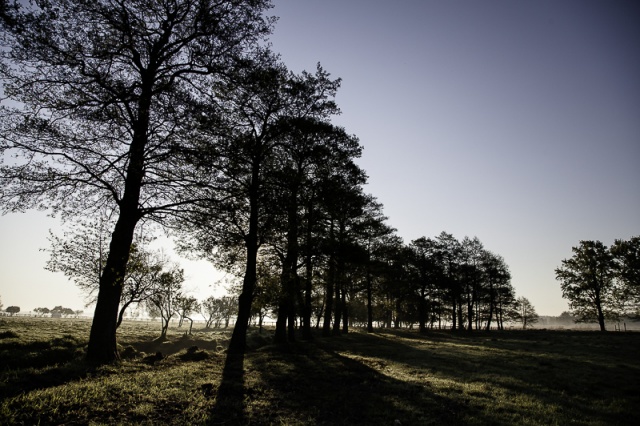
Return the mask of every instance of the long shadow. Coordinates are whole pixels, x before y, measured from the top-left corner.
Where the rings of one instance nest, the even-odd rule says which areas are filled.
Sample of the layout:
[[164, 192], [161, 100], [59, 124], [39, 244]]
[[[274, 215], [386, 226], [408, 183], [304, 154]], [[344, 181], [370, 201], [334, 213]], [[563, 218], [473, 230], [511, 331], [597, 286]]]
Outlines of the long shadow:
[[[36, 341], [32, 342], [10, 341], [3, 340], [0, 348], [0, 398], [9, 398], [38, 389], [44, 389], [59, 386], [85, 378], [96, 373], [96, 366], [84, 362], [84, 349], [87, 342], [70, 335], [65, 335], [46, 341]], [[159, 351], [165, 355], [171, 355], [192, 346], [207, 350], [216, 350], [216, 342], [194, 338], [183, 338], [173, 339], [163, 343], [143, 338], [134, 340], [129, 342], [136, 350], [151, 353]]]
[[[594, 344], [602, 346], [611, 339], [601, 341], [601, 335], [577, 336], [577, 341], [581, 343], [592, 342], [590, 347], [573, 344], [567, 349], [549, 347], [549, 342], [535, 341], [533, 334], [523, 336], [530, 342], [517, 341], [520, 335], [482, 334], [420, 335], [415, 333], [401, 333], [359, 334], [353, 341], [365, 344], [351, 344], [349, 336], [325, 342], [329, 347], [342, 348], [357, 359], [368, 360], [374, 358], [378, 360], [378, 369], [394, 363], [404, 364], [414, 372], [416, 379], [428, 381], [435, 377], [450, 379], [460, 384], [471, 383], [488, 383], [511, 394], [529, 395], [544, 405], [559, 406], [562, 411], [576, 413], [599, 424], [627, 424], [631, 417], [640, 421], [640, 416], [634, 408], [640, 400], [635, 391], [628, 392], [640, 378], [640, 369], [621, 360], [617, 363], [613, 360], [606, 364], [592, 361], [596, 359], [604, 360], [604, 351], [593, 356]], [[627, 408], [614, 412], [604, 412], [591, 404], [592, 398], [599, 399], [607, 398], [615, 404], [624, 404]], [[509, 424], [508, 418], [503, 419], [493, 413], [488, 421], [494, 424]], [[578, 377], [581, 373], [589, 375], [589, 379]], [[478, 395], [482, 399], [490, 396]]]
[[301, 424], [334, 425], [391, 425], [395, 424], [412, 425], [454, 425], [461, 424], [459, 415], [475, 410], [461, 404], [457, 401], [436, 395], [424, 386], [409, 386], [403, 381], [384, 374], [362, 362], [343, 355], [339, 351], [323, 347], [323, 342], [317, 343], [295, 344], [284, 347], [273, 347], [251, 354], [250, 365], [260, 377], [248, 394], [248, 418], [251, 424], [278, 424], [294, 418]]
[[1, 348], [0, 363], [1, 367], [0, 398], [10, 398], [37, 389], [44, 389], [61, 385], [87, 377], [94, 369], [83, 361], [83, 343], [70, 336], [65, 336], [47, 341], [40, 341], [27, 343], [19, 342], [3, 342]]
[[245, 413], [244, 398], [245, 394], [244, 383], [244, 354], [228, 354], [225, 363], [220, 384], [218, 388], [214, 405], [207, 423], [211, 425], [242, 425], [247, 424]]

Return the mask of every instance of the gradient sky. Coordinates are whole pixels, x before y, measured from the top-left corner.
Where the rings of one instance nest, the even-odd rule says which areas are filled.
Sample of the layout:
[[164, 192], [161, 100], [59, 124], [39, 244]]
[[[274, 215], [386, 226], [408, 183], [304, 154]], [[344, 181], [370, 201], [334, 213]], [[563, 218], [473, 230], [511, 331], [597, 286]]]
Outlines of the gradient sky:
[[[596, 239], [608, 245], [616, 239], [640, 235], [640, 5], [635, 0], [547, 0], [525, 1], [506, 0], [388, 1], [366, 0], [274, 0], [273, 15], [280, 17], [270, 41], [292, 71], [314, 70], [317, 62], [344, 83], [336, 98], [343, 114], [334, 121], [359, 137], [365, 151], [359, 163], [370, 175], [366, 191], [378, 197], [390, 222], [407, 243], [422, 236], [432, 237], [444, 230], [459, 238], [477, 236], [487, 249], [503, 256], [510, 268], [517, 296], [528, 297], [540, 315], [558, 315], [567, 308], [553, 271], [581, 240]], [[38, 212], [0, 217], [0, 294], [4, 306], [18, 305], [25, 311], [41, 306], [63, 305], [82, 310], [82, 298], [74, 285], [61, 275], [42, 270], [48, 255], [37, 250], [47, 247], [47, 231], [58, 227], [58, 222]], [[211, 285], [219, 278], [205, 262], [182, 262], [187, 271], [187, 288], [202, 299], [216, 290]]]

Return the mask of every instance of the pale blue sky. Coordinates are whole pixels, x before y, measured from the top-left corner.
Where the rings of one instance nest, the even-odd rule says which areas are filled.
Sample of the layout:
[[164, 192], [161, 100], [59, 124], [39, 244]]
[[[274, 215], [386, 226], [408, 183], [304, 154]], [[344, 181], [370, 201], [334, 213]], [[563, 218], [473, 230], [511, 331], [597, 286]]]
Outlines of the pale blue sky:
[[[634, 0], [544, 0], [530, 1], [500, 0], [394, 1], [356, 0], [276, 0], [272, 14], [281, 17], [272, 36], [273, 47], [293, 71], [314, 70], [317, 62], [344, 82], [336, 100], [344, 113], [334, 121], [359, 137], [365, 152], [359, 163], [368, 172], [370, 182], [366, 189], [382, 202], [386, 213], [405, 241], [446, 231], [459, 238], [477, 236], [488, 249], [503, 256], [511, 268], [517, 295], [529, 298], [540, 315], [557, 315], [567, 309], [553, 271], [581, 239], [597, 239], [609, 245], [616, 239], [640, 235], [640, 11]], [[0, 216], [0, 295], [5, 306], [17, 304], [27, 311], [36, 307], [63, 304], [81, 310], [82, 301], [73, 285], [62, 276], [41, 270], [47, 256], [37, 250], [46, 246], [47, 229], [57, 225], [40, 214]], [[189, 262], [187, 285], [204, 298], [212, 291], [212, 267]]]

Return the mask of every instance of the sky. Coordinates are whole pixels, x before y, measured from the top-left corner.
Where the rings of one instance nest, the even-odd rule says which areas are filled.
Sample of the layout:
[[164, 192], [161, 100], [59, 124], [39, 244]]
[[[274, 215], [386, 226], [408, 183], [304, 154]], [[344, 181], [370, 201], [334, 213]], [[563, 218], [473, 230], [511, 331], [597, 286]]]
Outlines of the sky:
[[[270, 14], [280, 17], [270, 41], [292, 72], [314, 71], [317, 63], [343, 82], [336, 99], [343, 113], [333, 121], [358, 137], [365, 150], [358, 162], [370, 177], [365, 189], [382, 203], [390, 224], [407, 243], [420, 237], [433, 237], [445, 231], [459, 239], [477, 236], [486, 249], [503, 256], [509, 266], [517, 296], [529, 298], [539, 315], [558, 315], [569, 308], [553, 272], [582, 240], [601, 240], [605, 245], [640, 234], [640, 5], [634, 0], [536, 0], [441, 0], [276, 0]], [[82, 294], [63, 275], [45, 271], [48, 229], [59, 232], [59, 221], [39, 212], [0, 216], [0, 296], [5, 307], [18, 304], [25, 312], [36, 307], [61, 305], [83, 310]], [[188, 261], [174, 256], [186, 270], [188, 290], [201, 299], [224, 290], [215, 283], [225, 278], [205, 262]], [[171, 251], [171, 241], [163, 240], [164, 249]]]

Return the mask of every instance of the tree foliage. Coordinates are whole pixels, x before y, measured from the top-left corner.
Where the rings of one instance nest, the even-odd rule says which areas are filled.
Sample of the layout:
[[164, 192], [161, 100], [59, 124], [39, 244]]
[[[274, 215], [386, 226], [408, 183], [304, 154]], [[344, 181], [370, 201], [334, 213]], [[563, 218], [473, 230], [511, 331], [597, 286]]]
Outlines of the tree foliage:
[[160, 340], [166, 340], [168, 327], [170, 322], [173, 317], [179, 314], [180, 310], [183, 305], [181, 303], [184, 299], [182, 291], [182, 285], [184, 281], [184, 271], [175, 266], [159, 275], [155, 292], [146, 299], [147, 306], [156, 311], [162, 322]]
[[576, 316], [577, 321], [584, 322], [597, 321], [602, 332], [606, 330], [605, 319], [617, 319], [620, 313], [619, 288], [615, 279], [613, 257], [605, 245], [598, 241], [581, 241], [579, 246], [571, 248], [574, 254], [570, 259], [562, 259], [562, 266], [556, 269], [556, 279], [560, 281], [563, 297], [568, 299], [571, 313]]
[[623, 315], [637, 317], [640, 313], [640, 237], [633, 237], [628, 240], [617, 239], [611, 247], [607, 247], [599, 241], [581, 241], [579, 246], [571, 248], [574, 253], [572, 258], [563, 260], [561, 267], [556, 269], [556, 277], [560, 282], [564, 298], [569, 300], [571, 312], [579, 322], [597, 321], [602, 331], [606, 330], [605, 323], [607, 319], [616, 320]]
[[20, 307], [18, 306], [8, 306], [5, 311], [6, 312], [10, 314], [12, 316], [20, 312]]
[[516, 301], [517, 316], [518, 320], [522, 323], [522, 328], [525, 329], [539, 321], [539, 317], [530, 301], [524, 297], [519, 297]]
[[636, 318], [640, 318], [640, 235], [626, 240], [617, 239], [610, 248], [610, 251], [613, 256], [615, 274], [622, 288], [622, 293], [623, 313]]
[[19, 211], [30, 208], [50, 209], [68, 219], [106, 208], [116, 214], [109, 252], [103, 269], [87, 354], [92, 362], [103, 363], [117, 360], [116, 331], [117, 313], [127, 262], [136, 225], [144, 217], [159, 221], [179, 212], [183, 205], [190, 202], [191, 186], [195, 183], [206, 185], [212, 176], [192, 174], [184, 157], [193, 138], [189, 137], [195, 98], [209, 92], [213, 80], [225, 77], [257, 49], [258, 42], [271, 31], [272, 20], [261, 16], [270, 6], [269, 0], [174, 0], [158, 1], [136, 0], [117, 2], [109, 0], [41, 0], [27, 6], [22, 4], [2, 10], [0, 75], [5, 96], [16, 103], [0, 109], [0, 158], [14, 158], [15, 162], [0, 167], [0, 200], [5, 211]]

